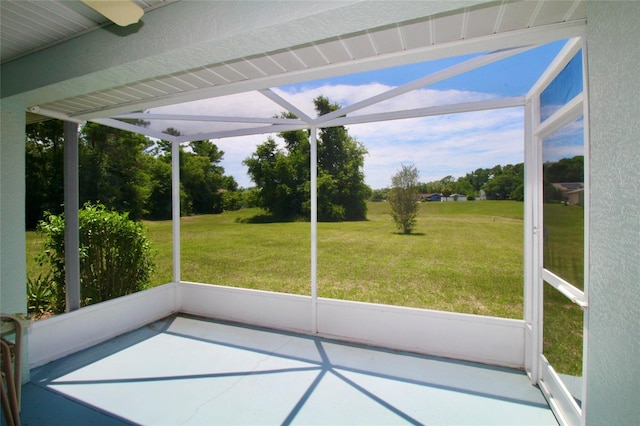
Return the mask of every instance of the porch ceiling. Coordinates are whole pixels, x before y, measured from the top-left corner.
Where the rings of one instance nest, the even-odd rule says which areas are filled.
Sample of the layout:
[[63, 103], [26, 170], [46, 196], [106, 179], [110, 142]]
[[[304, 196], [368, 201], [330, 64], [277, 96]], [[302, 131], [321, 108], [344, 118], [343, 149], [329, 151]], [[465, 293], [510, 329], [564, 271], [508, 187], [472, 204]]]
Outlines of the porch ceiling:
[[[61, 96], [52, 101], [29, 106], [28, 122], [40, 120], [44, 116], [80, 121], [105, 119], [117, 115], [161, 106], [330, 77], [345, 74], [424, 61], [443, 57], [531, 44], [536, 44], [567, 36], [567, 28], [576, 23], [574, 36], [585, 19], [585, 4], [584, 0], [566, 1], [540, 1], [532, 1], [452, 2], [456, 6], [471, 4], [452, 11], [424, 16], [350, 33], [339, 34], [256, 54], [216, 61], [192, 68], [151, 76], [124, 84], [114, 84], [93, 92], [89, 91], [77, 96]], [[28, 1], [4, 1], [2, 5], [2, 57], [4, 61], [38, 46], [28, 46], [27, 40], [8, 43], [27, 26], [44, 28], [44, 33], [54, 34], [62, 23], [69, 20], [69, 12], [79, 7], [59, 1], [46, 2], [50, 8], [65, 8], [67, 13], [44, 13], [33, 9], [42, 2]], [[42, 33], [35, 42], [41, 46], [56, 42]], [[78, 13], [71, 21], [76, 25], [91, 18]], [[68, 32], [61, 40], [79, 33], [68, 23]], [[104, 24], [95, 19], [83, 32]], [[156, 7], [163, 2], [143, 1], [148, 8]], [[378, 8], [381, 2], [367, 7]]]
[[[80, 1], [7, 0], [3, 0], [0, 4], [0, 15], [2, 20], [0, 28], [0, 63], [4, 63], [105, 26], [112, 22]], [[166, 0], [133, 0], [146, 12], [172, 2]]]

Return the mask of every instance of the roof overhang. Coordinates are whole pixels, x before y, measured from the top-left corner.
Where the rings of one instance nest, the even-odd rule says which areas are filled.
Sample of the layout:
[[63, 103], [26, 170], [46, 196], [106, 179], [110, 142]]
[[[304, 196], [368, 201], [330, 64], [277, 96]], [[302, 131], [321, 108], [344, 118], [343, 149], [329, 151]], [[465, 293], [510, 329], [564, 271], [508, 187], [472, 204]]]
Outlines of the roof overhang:
[[540, 1], [522, 2], [482, 1], [386, 2], [178, 2], [147, 12], [138, 29], [103, 28], [3, 65], [2, 93], [4, 98], [17, 99], [34, 115], [28, 117], [34, 121], [43, 116], [81, 122], [88, 120], [114, 125], [114, 116], [166, 105], [257, 90], [268, 96], [270, 88], [312, 80], [466, 54], [541, 44], [558, 39], [583, 35], [585, 20], [584, 1]]

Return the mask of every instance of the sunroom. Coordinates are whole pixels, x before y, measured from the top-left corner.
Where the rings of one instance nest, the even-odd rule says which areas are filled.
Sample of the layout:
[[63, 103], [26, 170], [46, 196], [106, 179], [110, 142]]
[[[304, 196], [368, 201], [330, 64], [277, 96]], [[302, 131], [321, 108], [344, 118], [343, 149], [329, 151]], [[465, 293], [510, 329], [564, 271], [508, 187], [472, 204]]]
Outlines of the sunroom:
[[[612, 171], [638, 174], [631, 161], [639, 148], [629, 142], [638, 129], [626, 125], [625, 113], [611, 119], [609, 109], [627, 106], [626, 90], [595, 83], [597, 104], [593, 107], [593, 69], [604, 82], [613, 79], [600, 63], [611, 55], [619, 61], [638, 59], [613, 42], [628, 28], [637, 32], [637, 5], [606, 6], [587, 2], [408, 2], [399, 8], [396, 3], [221, 3], [147, 2], [142, 23], [123, 29], [107, 26], [2, 64], [2, 313], [24, 312], [24, 249], [24, 210], [18, 200], [24, 196], [24, 185], [10, 179], [21, 174], [25, 120], [47, 117], [67, 121], [68, 147], [65, 209], [68, 223], [73, 223], [77, 205], [77, 170], [73, 173], [73, 147], [79, 123], [90, 121], [171, 141], [173, 153], [173, 280], [156, 288], [29, 324], [23, 351], [23, 380], [32, 380], [65, 401], [74, 400], [125, 423], [228, 422], [253, 423], [365, 422], [472, 423], [473, 417], [455, 417], [451, 413], [478, 404], [478, 412], [505, 410], [505, 417], [479, 417], [486, 423], [512, 422], [546, 423], [526, 410], [539, 407], [539, 401], [506, 389], [482, 391], [492, 383], [509, 383], [513, 368], [521, 370], [529, 388], [543, 395], [560, 424], [575, 424], [617, 419], [617, 424], [632, 423], [639, 409], [632, 403], [638, 370], [632, 355], [638, 351], [638, 333], [631, 326], [638, 295], [630, 294], [638, 264], [637, 220], [637, 200], [624, 199], [606, 207], [600, 197]], [[318, 233], [314, 147], [318, 128], [510, 108], [523, 112], [525, 169], [523, 319], [509, 319], [324, 298], [318, 295]], [[178, 146], [187, 141], [269, 133], [309, 128], [311, 147], [311, 219], [309, 225], [309, 292], [303, 296], [191, 282], [181, 274]], [[166, 402], [118, 402], [104, 386], [150, 386], [159, 390], [154, 401], [169, 401], [171, 395], [207, 386], [209, 375], [178, 357], [170, 378], [146, 370], [154, 353], [181, 345], [194, 356], [207, 353], [206, 342], [256, 356], [248, 363], [277, 362], [264, 382], [256, 381], [260, 394], [241, 394], [265, 405], [260, 413], [279, 413], [271, 417], [241, 417], [244, 405], [227, 399], [228, 411], [216, 404], [216, 417], [138, 417], [138, 412], [180, 412]], [[561, 47], [549, 66], [523, 95], [410, 109], [367, 113], [365, 108], [561, 39]], [[290, 84], [465, 55], [455, 64], [315, 119], [275, 89]], [[585, 157], [583, 234], [579, 254], [585, 266], [579, 275], [567, 273], [549, 230], [554, 226], [553, 212], [543, 206], [544, 162], [563, 149]], [[546, 355], [544, 298], [564, 296], [583, 319], [582, 379], [560, 374]], [[170, 105], [249, 92], [255, 93], [298, 117], [286, 120], [267, 117], [185, 116], [170, 111]], [[142, 118], [149, 121], [242, 123], [234, 128], [174, 137], [151, 127], [137, 128], [130, 121]], [[395, 393], [419, 406], [432, 396], [446, 406], [447, 397], [424, 394], [424, 387], [479, 397], [481, 401], [457, 400], [439, 417], [422, 417], [389, 396]], [[351, 415], [347, 409], [322, 417], [322, 400], [335, 405], [329, 394], [348, 395], [326, 385], [332, 377], [379, 409], [354, 402], [351, 410], [373, 416]], [[594, 152], [594, 145], [606, 143], [613, 122], [628, 129], [618, 139], [628, 152], [614, 164], [608, 163], [604, 146]], [[79, 286], [70, 266], [67, 277], [68, 306], [79, 306]], [[602, 356], [615, 346], [617, 365], [627, 376], [614, 375]], [[604, 276], [612, 256], [628, 262], [615, 271], [616, 283]], [[3, 18], [26, 16], [16, 2], [3, 3]], [[380, 364], [412, 364], [408, 372], [367, 366], [365, 358]], [[33, 75], [25, 71], [55, 59], [49, 75]], [[628, 391], [613, 403], [605, 392], [612, 385]], [[634, 88], [638, 78], [621, 71], [614, 77]], [[256, 376], [249, 366], [219, 371], [216, 376], [229, 376], [243, 368]], [[28, 397], [22, 404], [23, 418], [34, 409]], [[609, 292], [611, 285], [629, 296], [622, 301]], [[493, 400], [514, 404], [524, 411], [492, 405]], [[241, 356], [231, 351], [213, 356], [216, 360]], [[277, 394], [284, 398], [292, 400], [277, 410]], [[78, 239], [70, 229], [67, 244], [71, 248]], [[79, 48], [93, 61], [78, 62]], [[311, 34], [305, 28], [321, 24], [323, 29]], [[308, 376], [290, 381], [287, 372]], [[68, 249], [68, 266], [78, 261]], [[468, 385], [460, 376], [483, 383]], [[594, 112], [607, 116], [608, 122], [599, 121]], [[592, 21], [607, 29], [591, 30]], [[367, 383], [384, 378], [394, 383]], [[440, 371], [442, 377], [420, 375]], [[210, 25], [222, 16], [225, 24]], [[593, 289], [598, 289], [594, 312]]]

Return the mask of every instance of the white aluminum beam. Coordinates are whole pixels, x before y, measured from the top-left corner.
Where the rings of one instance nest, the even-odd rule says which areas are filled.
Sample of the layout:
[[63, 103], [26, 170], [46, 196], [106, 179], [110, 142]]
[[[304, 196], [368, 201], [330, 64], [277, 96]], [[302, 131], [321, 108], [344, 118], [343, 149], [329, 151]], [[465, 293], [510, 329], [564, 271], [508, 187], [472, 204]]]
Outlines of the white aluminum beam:
[[79, 250], [80, 246], [79, 229], [79, 170], [78, 123], [65, 121], [64, 126], [64, 207], [65, 223], [64, 236], [65, 248], [64, 252], [65, 272], [65, 284], [66, 312], [74, 311], [80, 308], [81, 295], [80, 284], [80, 257]]
[[317, 319], [317, 303], [318, 299], [317, 288], [317, 221], [318, 223], [317, 212], [318, 208], [317, 203], [317, 128], [311, 128], [309, 140], [310, 144], [310, 190], [311, 212], [311, 293], [311, 329], [313, 334], [317, 334], [318, 330]]
[[584, 114], [584, 92], [581, 92], [539, 125], [535, 131], [535, 135], [542, 139], [543, 139]]
[[111, 117], [115, 119], [130, 119], [153, 120], [189, 121], [210, 122], [250, 123], [267, 124], [288, 124], [295, 123], [301, 124], [305, 123], [301, 119], [271, 117], [267, 118], [255, 117], [218, 116], [202, 115], [186, 115], [174, 114], [133, 113], [129, 114], [123, 114]]
[[588, 304], [583, 291], [572, 285], [557, 275], [546, 269], [542, 269], [542, 279], [552, 286], [574, 303], [583, 309], [587, 307]]
[[173, 283], [180, 283], [181, 275], [180, 244], [180, 190], [179, 143], [174, 141], [171, 145], [172, 185], [172, 228], [173, 250]]
[[162, 132], [153, 130], [148, 128], [127, 123], [117, 120], [109, 118], [103, 119], [97, 119], [89, 120], [102, 125], [143, 135], [173, 142], [176, 140], [176, 137]]
[[585, 20], [570, 22], [507, 32], [480, 37], [433, 45], [421, 48], [337, 63], [315, 68], [306, 69], [232, 83], [156, 97], [96, 110], [88, 110], [73, 116], [85, 120], [130, 112], [134, 110], [139, 110], [221, 96], [320, 79], [334, 77], [338, 75], [355, 73], [468, 54], [489, 50], [503, 49], [532, 44], [539, 45], [559, 39], [580, 36], [584, 32]]
[[576, 37], [569, 40], [564, 46], [537, 81], [528, 92], [527, 97], [529, 97], [542, 92], [565, 67], [582, 47], [582, 37]]
[[259, 90], [259, 92], [274, 102], [286, 109], [290, 112], [294, 114], [299, 118], [303, 120], [308, 123], [310, 123], [314, 120], [297, 107], [289, 102], [285, 99], [278, 95], [270, 89], [265, 89], [263, 90]]
[[36, 114], [59, 120], [70, 122], [78, 124], [84, 124], [85, 120], [80, 119], [68, 116], [68, 115], [59, 112], [41, 108], [37, 106], [33, 107], [27, 108], [27, 111]]
[[[271, 123], [271, 126], [265, 126], [232, 130], [218, 131], [200, 134], [182, 135], [176, 137], [155, 131], [150, 132], [148, 128], [121, 122], [118, 120], [100, 119], [92, 121], [106, 125], [162, 139], [181, 142], [188, 142], [194, 140], [215, 139], [260, 134], [275, 133], [308, 128], [310, 125], [298, 119], [281, 119], [273, 118], [269, 119], [230, 117], [222, 117], [221, 122], [242, 122]], [[422, 117], [487, 110], [508, 108], [524, 106], [524, 97], [507, 98], [477, 101], [416, 109], [337, 118], [324, 123], [322, 127], [328, 127]], [[135, 113], [118, 116], [117, 118], [199, 121], [218, 121], [216, 116], [189, 116]]]
[[435, 83], [467, 72], [523, 52], [536, 47], [532, 45], [523, 47], [509, 49], [492, 52], [466, 61], [436, 72], [369, 98], [329, 113], [315, 119], [315, 124], [319, 125], [338, 117], [347, 115], [347, 114], [381, 102], [414, 90], [422, 88]]
[[407, 110], [370, 114], [345, 117], [339, 117], [322, 124], [322, 127], [344, 126], [346, 125], [367, 123], [414, 118], [443, 115], [478, 111], [520, 107], [524, 106], [525, 102], [525, 97], [513, 97], [507, 98], [469, 102]]
[[265, 126], [253, 128], [232, 130], [211, 132], [192, 135], [184, 135], [176, 137], [175, 140], [179, 142], [187, 142], [195, 140], [224, 139], [223, 138], [253, 135], [258, 135], [305, 129], [309, 127], [307, 124], [293, 124], [289, 125], [279, 125]]

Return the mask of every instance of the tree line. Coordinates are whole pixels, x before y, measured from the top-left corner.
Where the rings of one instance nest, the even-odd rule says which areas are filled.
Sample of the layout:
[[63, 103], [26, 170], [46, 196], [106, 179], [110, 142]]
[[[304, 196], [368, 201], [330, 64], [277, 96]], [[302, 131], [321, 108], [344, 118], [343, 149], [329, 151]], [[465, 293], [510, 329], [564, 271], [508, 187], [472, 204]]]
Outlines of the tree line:
[[[225, 210], [235, 210], [243, 206], [264, 208], [272, 220], [290, 220], [310, 217], [310, 147], [308, 130], [278, 133], [285, 143], [282, 148], [271, 136], [244, 161], [256, 188], [240, 191], [234, 177], [226, 175], [220, 163], [225, 153], [209, 140], [192, 141], [185, 147], [180, 146], [180, 203], [182, 215], [219, 213]], [[171, 143], [167, 141], [154, 141], [144, 136], [92, 123], [81, 126], [79, 137], [79, 196], [81, 205], [87, 203], [100, 204], [111, 210], [128, 213], [131, 219], [171, 219]], [[344, 127], [320, 129], [318, 139], [318, 217], [320, 221], [366, 220], [366, 202], [372, 192], [364, 182], [363, 164], [366, 151], [365, 146], [350, 136]], [[64, 144], [63, 123], [56, 119], [27, 126], [26, 147], [26, 220], [28, 229], [34, 229], [47, 212], [55, 215], [62, 212], [64, 200], [63, 155]], [[341, 107], [320, 96], [313, 101], [317, 112], [321, 116]], [[180, 135], [175, 129], [166, 129], [167, 134]], [[295, 117], [290, 113], [282, 113], [282, 117]]]
[[[87, 123], [81, 127], [79, 137], [79, 194], [80, 204], [99, 203], [111, 210], [128, 213], [131, 219], [169, 219], [171, 215], [171, 155], [170, 142], [164, 141], [155, 142], [144, 136], [92, 123]], [[34, 229], [46, 212], [57, 215], [63, 211], [64, 196], [63, 155], [64, 144], [63, 123], [57, 119], [27, 126], [26, 153], [26, 224], [28, 229]], [[225, 153], [210, 141], [192, 141], [187, 147], [180, 147], [180, 193], [182, 214], [201, 214], [221, 212], [224, 208], [225, 191], [235, 191], [239, 188], [233, 177], [224, 174], [224, 170], [219, 164]]]
[[[416, 189], [417, 193], [422, 194], [438, 193], [447, 197], [453, 194], [465, 195], [468, 200], [476, 199], [482, 192], [488, 200], [507, 200], [524, 201], [524, 163], [517, 164], [497, 165], [491, 168], [479, 168], [456, 179], [450, 175], [438, 180], [427, 182], [418, 182]], [[551, 199], [556, 200], [561, 199], [562, 194], [552, 183], [584, 182], [584, 156], [576, 156], [568, 158], [564, 158], [557, 161], [547, 162], [543, 165], [543, 174], [545, 194], [545, 199]], [[371, 198], [374, 201], [387, 200], [391, 188], [375, 189]]]
[[[474, 200], [483, 192], [487, 199], [496, 200], [502, 200], [509, 199], [519, 201], [524, 201], [524, 162], [513, 165], [497, 165], [491, 168], [479, 168], [456, 179], [451, 174], [439, 180], [427, 182], [418, 182], [417, 187], [417, 192], [423, 194], [439, 193], [446, 197], [455, 194], [464, 195], [469, 200]], [[372, 200], [379, 201], [386, 199], [390, 188], [374, 190]]]
[[[309, 132], [305, 130], [283, 132], [277, 135], [284, 140], [284, 147], [280, 148], [274, 139], [270, 137], [243, 163], [248, 167], [248, 172], [257, 189], [257, 204], [262, 207], [276, 220], [285, 220], [310, 217], [310, 153]], [[366, 201], [370, 196], [371, 190], [364, 182], [364, 156], [367, 152], [363, 144], [351, 137], [344, 126], [320, 129], [317, 141], [317, 189], [318, 221], [350, 221], [366, 219]], [[338, 104], [332, 103], [325, 97], [319, 96], [313, 101], [317, 115], [323, 115], [341, 108]], [[295, 118], [294, 114], [284, 113], [280, 117]]]
[[[220, 213], [225, 210], [256, 206], [266, 209], [270, 220], [291, 220], [310, 217], [310, 147], [308, 130], [280, 132], [281, 144], [270, 136], [243, 163], [256, 187], [240, 191], [234, 177], [226, 175], [220, 163], [225, 153], [209, 140], [193, 141], [179, 149], [181, 215]], [[79, 141], [79, 188], [80, 204], [99, 203], [112, 210], [128, 213], [131, 219], [171, 219], [171, 142], [154, 141], [144, 136], [87, 122], [80, 130]], [[363, 144], [351, 137], [344, 126], [319, 129], [317, 144], [317, 185], [318, 219], [322, 221], [365, 220], [367, 200], [379, 201], [387, 199], [390, 188], [372, 190], [364, 182], [364, 157], [367, 152]], [[27, 126], [26, 147], [26, 222], [28, 229], [34, 229], [45, 213], [58, 214], [63, 211], [63, 152], [64, 146], [63, 123], [56, 119]], [[447, 176], [439, 180], [418, 184], [418, 193], [461, 194], [472, 200], [483, 192], [487, 199], [508, 199], [522, 201], [524, 197], [524, 163], [477, 169], [460, 177]], [[546, 182], [577, 182], [583, 180], [583, 158], [579, 156], [545, 164], [545, 187], [551, 188], [545, 193], [552, 194], [554, 188]], [[313, 101], [318, 115], [327, 114], [341, 107], [321, 95]], [[295, 118], [292, 113], [281, 113], [280, 117]], [[176, 129], [166, 129], [167, 134], [178, 135]]]

